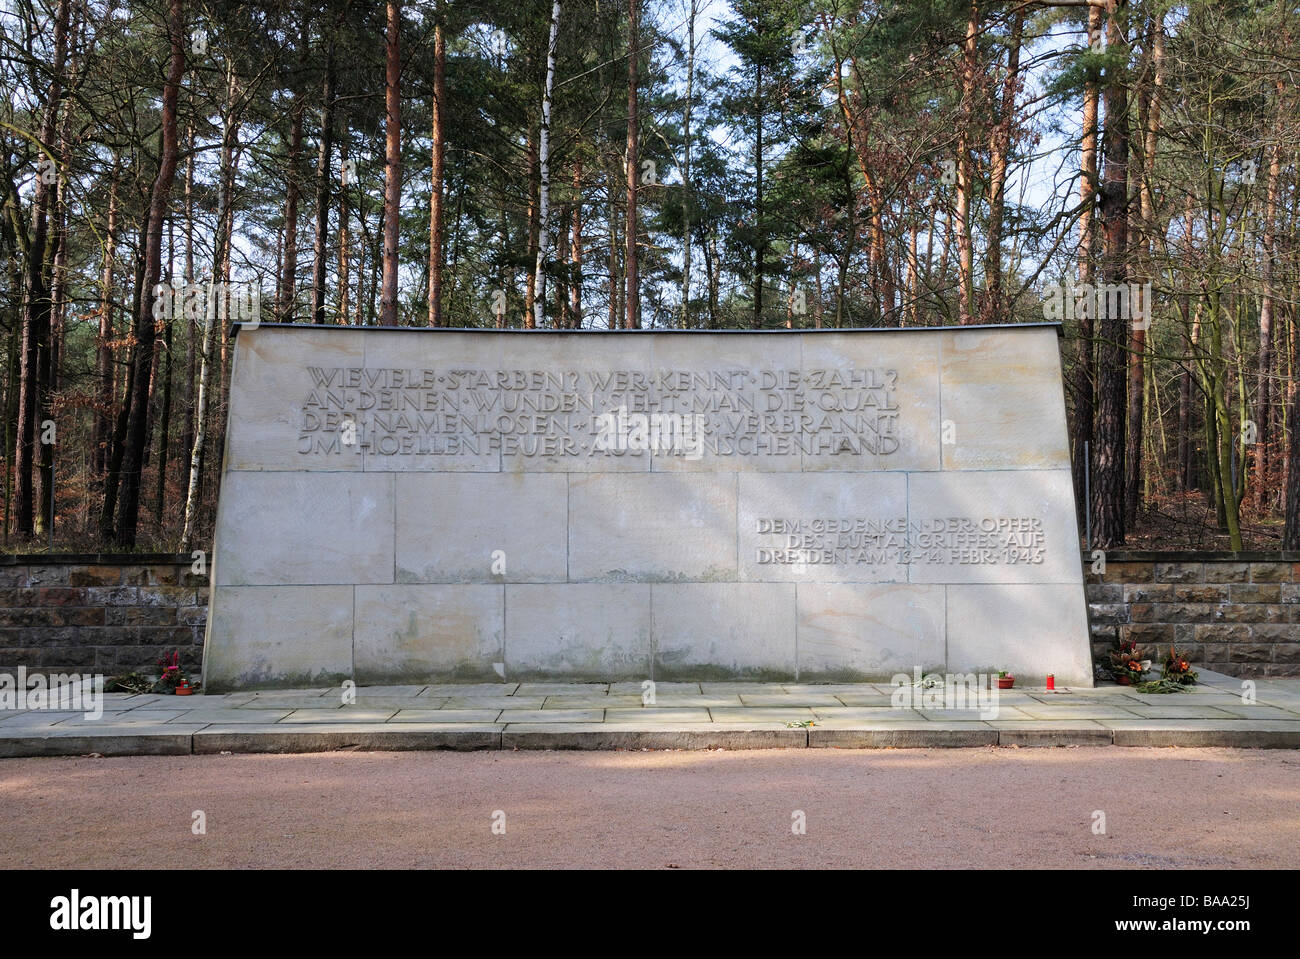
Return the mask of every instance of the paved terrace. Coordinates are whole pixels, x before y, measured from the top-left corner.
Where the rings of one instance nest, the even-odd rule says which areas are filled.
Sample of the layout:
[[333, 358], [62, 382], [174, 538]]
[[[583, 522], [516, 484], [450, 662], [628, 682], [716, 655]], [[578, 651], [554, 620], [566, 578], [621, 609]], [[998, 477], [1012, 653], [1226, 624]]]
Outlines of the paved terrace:
[[1300, 679], [1255, 679], [1255, 703], [1243, 700], [1243, 680], [1201, 670], [1202, 684], [1185, 693], [1148, 695], [1111, 684], [1092, 689], [1019, 688], [999, 693], [997, 719], [981, 718], [978, 710], [892, 708], [889, 684], [657, 683], [655, 705], [643, 707], [640, 683], [590, 684], [520, 683], [359, 687], [353, 704], [344, 705], [342, 688], [264, 691], [205, 696], [104, 694], [104, 715], [95, 721], [78, 711], [0, 710], [0, 757], [100, 754], [104, 755], [458, 749], [662, 749], [830, 747], [842, 748], [1113, 745], [1124, 746], [1204, 746], [1300, 748]]

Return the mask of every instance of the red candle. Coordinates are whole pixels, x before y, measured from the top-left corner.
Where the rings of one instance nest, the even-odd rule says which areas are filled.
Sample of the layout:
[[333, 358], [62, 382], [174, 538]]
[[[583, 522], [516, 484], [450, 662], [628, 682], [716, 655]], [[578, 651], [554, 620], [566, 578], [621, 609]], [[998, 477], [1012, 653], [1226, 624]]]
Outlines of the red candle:
[[1046, 678], [1046, 689], [1049, 691], [1054, 691], [1055, 688], [1054, 683], [1054, 674], [1049, 674]]

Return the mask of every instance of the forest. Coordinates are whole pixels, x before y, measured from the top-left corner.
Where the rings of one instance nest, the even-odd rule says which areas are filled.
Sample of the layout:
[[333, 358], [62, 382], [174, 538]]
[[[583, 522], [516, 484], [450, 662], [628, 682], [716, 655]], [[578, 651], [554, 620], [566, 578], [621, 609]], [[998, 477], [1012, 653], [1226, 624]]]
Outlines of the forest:
[[1270, 0], [1059, 0], [1052, 2], [797, 0], [256, 0], [0, 0], [0, 405], [4, 551], [184, 551], [209, 548], [219, 482], [234, 322], [575, 330], [701, 330], [944, 326], [1059, 321], [1080, 525], [1089, 548], [1300, 549], [1300, 401], [1297, 397], [1300, 183], [1299, 8]]

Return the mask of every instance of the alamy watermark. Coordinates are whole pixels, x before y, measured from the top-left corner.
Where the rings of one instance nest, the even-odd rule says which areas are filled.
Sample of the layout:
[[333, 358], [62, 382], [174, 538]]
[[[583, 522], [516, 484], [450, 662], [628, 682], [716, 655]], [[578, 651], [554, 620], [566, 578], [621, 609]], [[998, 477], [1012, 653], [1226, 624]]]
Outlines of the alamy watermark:
[[995, 677], [988, 674], [946, 674], [932, 673], [923, 675], [922, 667], [916, 666], [912, 675], [900, 673], [891, 677], [890, 684], [895, 687], [890, 698], [891, 709], [954, 709], [979, 710], [980, 720], [996, 720], [999, 714], [999, 692]]
[[1048, 321], [1072, 320], [1087, 317], [1094, 319], [1115, 318], [1130, 321], [1134, 329], [1145, 330], [1150, 326], [1152, 311], [1152, 299], [1151, 284], [1116, 283], [1112, 284], [1078, 284], [1059, 283], [1047, 286], [1044, 291], [1043, 314]]
[[702, 414], [684, 414], [657, 412], [648, 414], [628, 411], [625, 405], [613, 411], [595, 416], [595, 424], [598, 431], [592, 450], [600, 452], [645, 452], [680, 454], [690, 460], [699, 460], [703, 454], [703, 442], [708, 418]]
[[214, 282], [181, 284], [159, 283], [154, 287], [153, 316], [159, 322], [170, 317], [186, 319], [197, 322], [212, 318], [222, 321], [237, 321], [253, 329], [261, 323], [261, 290], [257, 284], [245, 282]]
[[0, 672], [0, 710], [55, 710], [82, 711], [86, 720], [99, 720], [103, 715], [103, 696], [105, 681], [103, 674], [36, 674], [29, 677], [25, 666], [19, 666], [16, 674]]

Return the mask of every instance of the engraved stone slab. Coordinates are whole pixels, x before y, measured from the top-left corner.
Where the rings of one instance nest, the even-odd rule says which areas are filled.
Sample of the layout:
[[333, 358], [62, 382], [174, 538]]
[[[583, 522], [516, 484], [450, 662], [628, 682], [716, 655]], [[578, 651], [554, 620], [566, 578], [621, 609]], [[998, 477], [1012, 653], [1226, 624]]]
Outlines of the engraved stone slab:
[[946, 331], [937, 336], [942, 352], [942, 413], [952, 427], [942, 446], [944, 469], [1069, 469], [1070, 465], [1058, 339], [1053, 328], [1022, 329], [1012, 337], [1003, 329], [978, 329]]
[[363, 683], [560, 682], [722, 681], [881, 680], [915, 669], [1015, 669], [1030, 681], [1051, 670], [1062, 685], [1092, 685], [1056, 327], [1041, 326], [944, 329], [726, 332], [601, 332], [424, 330], [265, 325], [236, 335], [204, 669], [209, 690], [353, 679]]
[[570, 477], [569, 544], [569, 576], [572, 581], [699, 581], [734, 580], [736, 575], [736, 476], [732, 474], [645, 473], [641, 474], [593, 474]]
[[393, 476], [377, 474], [230, 471], [224, 479], [218, 519], [222, 542], [214, 570], [217, 585], [343, 584], [393, 582]]
[[941, 586], [894, 584], [863, 585], [836, 583], [799, 583], [797, 597], [799, 672], [801, 678], [848, 681], [892, 676], [897, 673], [911, 673], [917, 665], [925, 672], [945, 666], [945, 589]]
[[652, 586], [652, 627], [656, 642], [656, 677], [671, 679], [676, 676], [763, 679], [779, 680], [795, 673], [795, 586], [788, 584], [675, 583]]
[[470, 585], [392, 585], [356, 587], [355, 640], [356, 681], [367, 685], [440, 675], [469, 682], [491, 680], [496, 674], [493, 664], [503, 663], [504, 611], [504, 586]]
[[353, 586], [228, 586], [213, 590], [207, 634], [217, 640], [205, 643], [203, 674], [205, 691], [214, 692], [237, 688], [276, 687], [306, 688], [337, 683], [352, 677]]
[[598, 682], [635, 676], [650, 677], [652, 654], [649, 584], [580, 584], [505, 586], [506, 672], [513, 679], [553, 678], [574, 682]]
[[567, 561], [568, 479], [561, 474], [404, 473], [396, 477], [396, 519], [395, 524], [396, 580], [403, 583], [565, 582]]
[[988, 584], [947, 586], [947, 626], [949, 663], [962, 671], [1008, 670], [1027, 684], [1039, 684], [1048, 673], [1055, 674], [1059, 685], [1093, 685], [1073, 678], [1088, 676], [1092, 670], [1089, 650], [1075, 640], [1088, 626], [1082, 584]]

